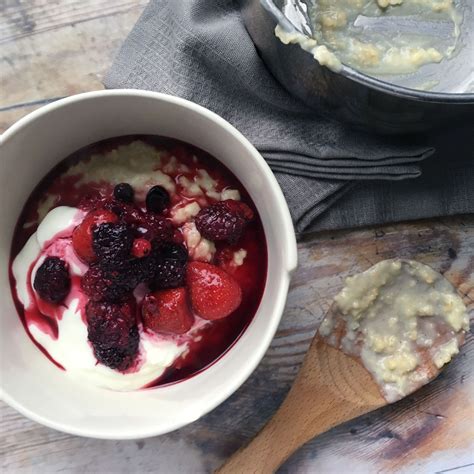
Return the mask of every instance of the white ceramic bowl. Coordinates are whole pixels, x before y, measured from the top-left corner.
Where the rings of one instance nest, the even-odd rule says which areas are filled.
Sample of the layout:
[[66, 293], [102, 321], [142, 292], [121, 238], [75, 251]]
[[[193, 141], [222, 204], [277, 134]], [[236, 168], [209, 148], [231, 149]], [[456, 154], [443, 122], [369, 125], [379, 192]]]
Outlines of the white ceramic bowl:
[[[115, 90], [81, 94], [52, 103], [28, 115], [16, 123], [1, 136], [0, 185], [0, 289], [1, 393], [3, 400], [29, 418], [55, 429], [83, 436], [114, 439], [144, 438], [169, 432], [200, 418], [230, 396], [247, 378], [259, 363], [270, 343], [278, 326], [286, 299], [291, 272], [297, 265], [296, 242], [288, 208], [281, 191], [271, 171], [257, 150], [230, 124], [212, 112], [189, 101], [157, 93], [128, 90]], [[10, 246], [16, 221], [28, 196], [40, 179], [58, 162], [79, 148], [106, 138], [131, 134], [155, 134], [179, 139], [204, 149], [219, 159], [239, 178], [254, 200], [263, 222], [268, 248], [268, 275], [262, 302], [251, 324], [230, 350], [214, 364], [194, 377], [173, 385], [135, 392], [117, 392], [81, 385], [69, 379], [42, 354], [27, 336], [13, 303], [8, 276]]]

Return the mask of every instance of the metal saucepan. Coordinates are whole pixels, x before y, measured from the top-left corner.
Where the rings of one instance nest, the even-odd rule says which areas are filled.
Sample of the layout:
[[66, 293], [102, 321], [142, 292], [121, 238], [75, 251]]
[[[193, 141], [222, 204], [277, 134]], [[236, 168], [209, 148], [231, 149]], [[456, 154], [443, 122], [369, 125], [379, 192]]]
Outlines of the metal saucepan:
[[[473, 73], [474, 16], [471, 0], [464, 0], [463, 8], [462, 41], [464, 46], [456, 57], [440, 65], [443, 91], [426, 91], [409, 88], [409, 80], [404, 84], [403, 79], [397, 78], [397, 83], [369, 76], [343, 65], [342, 70], [336, 73], [318, 63], [313, 56], [296, 44], [285, 45], [275, 36], [274, 31], [277, 23], [286, 31], [309, 35], [310, 21], [305, 14], [307, 2], [300, 0], [240, 0], [246, 27], [266, 65], [283, 86], [306, 104], [322, 113], [350, 123], [356, 127], [389, 134], [416, 132], [467, 121], [474, 123], [474, 95], [473, 91], [474, 77], [469, 78]], [[459, 93], [460, 83], [467, 84], [464, 91]], [[423, 79], [423, 71], [417, 77]], [[295, 14], [287, 15], [293, 9]]]

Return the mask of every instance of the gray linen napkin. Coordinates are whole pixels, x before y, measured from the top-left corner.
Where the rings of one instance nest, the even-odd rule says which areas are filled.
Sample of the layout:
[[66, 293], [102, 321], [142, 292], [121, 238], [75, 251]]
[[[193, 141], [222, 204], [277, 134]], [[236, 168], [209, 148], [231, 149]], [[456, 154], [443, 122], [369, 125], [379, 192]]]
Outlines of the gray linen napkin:
[[[130, 88], [152, 90], [180, 96], [198, 103], [218, 113], [239, 129], [260, 151], [275, 173], [288, 202], [297, 232], [355, 226], [402, 219], [450, 213], [435, 200], [417, 212], [413, 211], [415, 201], [409, 186], [401, 189], [403, 196], [398, 196], [396, 185], [381, 185], [368, 180], [383, 180], [391, 183], [421, 176], [419, 162], [432, 154], [435, 148], [420, 145], [407, 138], [383, 138], [351, 130], [346, 126], [321, 117], [288, 94], [274, 79], [263, 64], [241, 20], [239, 8], [232, 0], [152, 0], [126, 40], [104, 82], [107, 88]], [[384, 212], [396, 197], [398, 212]], [[464, 199], [452, 212], [467, 212]], [[406, 199], [407, 206], [398, 206], [399, 199]], [[443, 193], [449, 197], [449, 187]]]

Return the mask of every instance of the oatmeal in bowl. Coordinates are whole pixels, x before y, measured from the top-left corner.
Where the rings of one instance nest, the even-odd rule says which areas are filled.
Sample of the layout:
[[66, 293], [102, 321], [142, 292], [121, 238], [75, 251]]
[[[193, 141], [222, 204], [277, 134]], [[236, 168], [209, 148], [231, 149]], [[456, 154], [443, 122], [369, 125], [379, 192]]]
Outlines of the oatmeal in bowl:
[[152, 137], [127, 137], [107, 140], [74, 153], [46, 176], [27, 202], [17, 226], [12, 254], [12, 291], [21, 317], [30, 337], [51, 360], [73, 378], [111, 389], [130, 390], [180, 380], [203, 369], [226, 351], [250, 322], [257, 309], [265, 286], [267, 259], [263, 228], [253, 202], [236, 178], [221, 164], [203, 151], [175, 140]]

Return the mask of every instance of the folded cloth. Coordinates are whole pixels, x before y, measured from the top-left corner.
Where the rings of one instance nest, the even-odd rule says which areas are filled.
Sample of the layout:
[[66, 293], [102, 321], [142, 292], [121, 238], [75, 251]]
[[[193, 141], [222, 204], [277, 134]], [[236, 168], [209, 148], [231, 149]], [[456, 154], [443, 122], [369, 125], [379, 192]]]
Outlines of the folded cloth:
[[[107, 88], [129, 88], [153, 90], [183, 97], [209, 108], [229, 121], [247, 137], [262, 154], [274, 171], [288, 202], [297, 232], [354, 226], [405, 218], [403, 212], [382, 215], [373, 204], [374, 200], [390, 200], [397, 191], [394, 185], [392, 193], [375, 194], [381, 187], [369, 180], [399, 181], [420, 176], [420, 162], [434, 153], [434, 148], [421, 145], [408, 138], [387, 138], [354, 131], [345, 125], [321, 117], [285, 91], [276, 81], [263, 64], [243, 24], [238, 5], [231, 0], [152, 0], [126, 40], [104, 82]], [[366, 194], [360, 195], [359, 200], [368, 200], [369, 204], [359, 201], [359, 208], [350, 209], [352, 216], [346, 211], [334, 212], [340, 199], [345, 195], [350, 200], [359, 183], [363, 181]], [[445, 213], [445, 208], [433, 205], [418, 217]], [[407, 203], [411, 200], [410, 188], [402, 189]], [[449, 198], [449, 188], [444, 193], [444, 199]], [[461, 205], [455, 212], [466, 212]], [[413, 207], [413, 203], [407, 205], [407, 211]], [[388, 201], [382, 207], [389, 207]]]
[[[292, 203], [291, 210], [297, 229], [314, 231], [361, 226], [438, 216], [474, 213], [474, 156], [471, 148], [472, 124], [461, 128], [444, 133], [438, 138], [432, 137], [438, 152], [422, 164], [422, 177], [403, 181], [380, 181], [339, 184], [328, 185], [326, 180], [321, 188], [319, 180], [277, 173], [277, 178], [285, 192], [287, 200]], [[314, 203], [314, 195], [318, 195], [318, 203]]]

